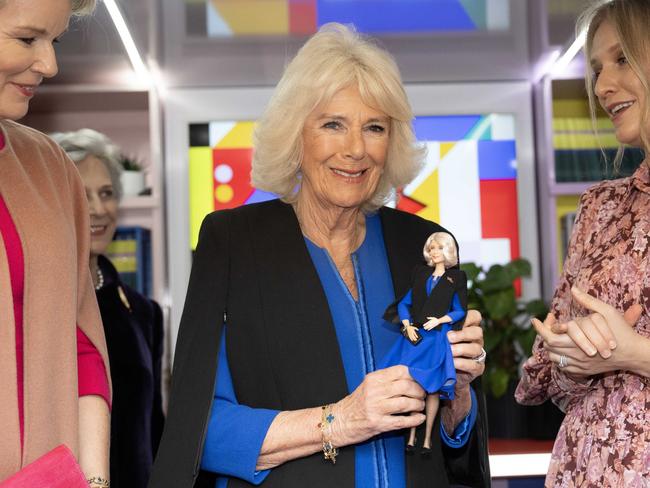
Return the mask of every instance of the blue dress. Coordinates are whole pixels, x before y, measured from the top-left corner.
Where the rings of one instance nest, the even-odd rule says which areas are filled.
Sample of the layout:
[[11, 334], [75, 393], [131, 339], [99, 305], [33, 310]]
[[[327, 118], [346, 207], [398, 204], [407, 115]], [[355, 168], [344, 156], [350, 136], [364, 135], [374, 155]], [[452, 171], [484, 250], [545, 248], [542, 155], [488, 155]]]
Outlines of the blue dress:
[[[455, 292], [447, 313], [452, 320], [450, 323], [441, 324], [429, 331], [421, 328], [417, 331], [422, 337], [421, 343], [414, 345], [404, 336], [400, 336], [381, 362], [380, 367], [384, 368], [400, 364], [408, 366], [410, 375], [429, 393], [440, 393], [441, 399], [453, 399], [456, 379], [453, 357], [447, 335], [452, 325], [465, 317], [466, 312], [462, 307], [457, 293]], [[399, 303], [397, 308], [400, 320], [411, 320], [412, 290], [410, 290]], [[439, 277], [429, 276], [426, 282], [427, 297], [432, 293], [439, 281]]]

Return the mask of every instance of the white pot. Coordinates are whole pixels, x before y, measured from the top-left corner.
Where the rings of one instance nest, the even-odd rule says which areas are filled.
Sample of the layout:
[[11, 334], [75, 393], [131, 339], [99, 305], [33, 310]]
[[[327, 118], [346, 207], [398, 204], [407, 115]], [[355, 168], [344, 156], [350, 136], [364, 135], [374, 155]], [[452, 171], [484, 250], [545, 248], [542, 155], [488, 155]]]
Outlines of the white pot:
[[124, 196], [136, 196], [140, 194], [145, 188], [145, 177], [144, 172], [140, 171], [126, 171], [126, 170], [121, 173], [121, 179], [120, 177]]

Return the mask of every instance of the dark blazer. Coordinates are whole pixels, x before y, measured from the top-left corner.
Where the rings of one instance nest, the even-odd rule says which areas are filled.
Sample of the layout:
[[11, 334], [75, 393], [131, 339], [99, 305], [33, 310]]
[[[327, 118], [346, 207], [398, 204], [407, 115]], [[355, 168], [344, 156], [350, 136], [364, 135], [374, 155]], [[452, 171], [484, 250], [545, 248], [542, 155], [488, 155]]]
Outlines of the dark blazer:
[[161, 310], [157, 303], [140, 294], [123, 283], [113, 265], [101, 255], [97, 261], [105, 279], [105, 285], [96, 292], [105, 332], [111, 371], [113, 394], [111, 418], [110, 470], [112, 488], [145, 488], [148, 482], [153, 461], [162, 435], [163, 421], [161, 390], [161, 367], [163, 347], [163, 323]]
[[[461, 307], [467, 311], [467, 279], [464, 272], [455, 268], [446, 269], [435, 288], [435, 293], [426, 294], [426, 281], [431, 276], [433, 268], [424, 264], [419, 264], [413, 270], [411, 318], [412, 323], [420, 327], [427, 321], [427, 317], [435, 317], [439, 318], [447, 314], [455, 292], [458, 294]], [[384, 315], [384, 319], [395, 324], [401, 324], [397, 310], [397, 306], [404, 296], [402, 296], [388, 307]], [[462, 324], [454, 324], [454, 329], [462, 328]]]
[[[275, 200], [210, 214], [204, 219], [195, 256], [177, 344], [167, 422], [149, 486], [153, 488], [214, 487], [214, 475], [200, 471], [199, 464], [213, 396], [219, 341], [224, 320], [228, 322], [227, 347], [234, 388], [239, 403], [254, 407], [287, 410], [318, 406], [337, 401], [348, 394], [344, 371], [335, 330], [324, 291], [310, 257], [294, 212], [290, 205]], [[467, 445], [457, 450], [447, 449], [437, 443], [431, 457], [411, 456], [407, 458], [407, 487], [447, 486], [449, 481], [474, 486], [489, 486], [484, 404], [481, 400], [479, 421]], [[427, 237], [433, 232], [444, 230], [438, 225], [409, 214], [382, 207], [380, 214], [395, 289], [403, 293], [410, 285], [410, 271], [421, 258], [421, 250]], [[354, 446], [341, 448], [335, 467], [323, 461], [321, 453], [292, 461], [273, 469], [264, 483], [264, 487], [354, 487]], [[230, 479], [229, 487], [250, 486], [242, 480]], [[477, 382], [478, 397], [483, 398]]]

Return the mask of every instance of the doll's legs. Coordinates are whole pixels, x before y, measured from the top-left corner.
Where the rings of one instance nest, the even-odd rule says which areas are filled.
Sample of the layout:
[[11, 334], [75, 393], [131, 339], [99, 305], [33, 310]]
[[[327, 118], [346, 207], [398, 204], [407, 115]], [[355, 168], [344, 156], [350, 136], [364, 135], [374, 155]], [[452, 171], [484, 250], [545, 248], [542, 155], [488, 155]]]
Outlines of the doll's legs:
[[426, 451], [426, 452], [430, 451], [432, 430], [434, 422], [439, 406], [439, 392], [434, 394], [429, 394], [426, 399], [425, 408], [426, 421], [425, 424], [425, 437], [423, 445], [423, 452]]
[[414, 451], [416, 439], [416, 428], [414, 427], [410, 429], [410, 432], [409, 439], [406, 446], [406, 452], [410, 452]]

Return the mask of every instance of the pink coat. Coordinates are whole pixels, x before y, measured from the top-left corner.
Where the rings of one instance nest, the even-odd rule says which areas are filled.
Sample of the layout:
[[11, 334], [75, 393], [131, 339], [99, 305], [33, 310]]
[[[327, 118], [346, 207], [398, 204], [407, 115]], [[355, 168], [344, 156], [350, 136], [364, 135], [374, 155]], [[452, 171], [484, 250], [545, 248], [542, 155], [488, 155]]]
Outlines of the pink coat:
[[0, 433], [0, 481], [60, 444], [66, 444], [78, 458], [78, 403], [76, 331], [77, 324], [101, 353], [109, 379], [108, 360], [103, 330], [88, 267], [90, 234], [87, 202], [83, 186], [74, 165], [57, 145], [41, 133], [10, 121], [0, 120], [0, 127], [5, 137], [5, 147], [0, 152], [0, 192], [11, 214], [20, 237], [24, 256], [25, 278], [23, 318], [24, 352], [24, 449], [21, 457], [17, 394], [15, 328], [9, 271], [4, 244], [0, 238]]

